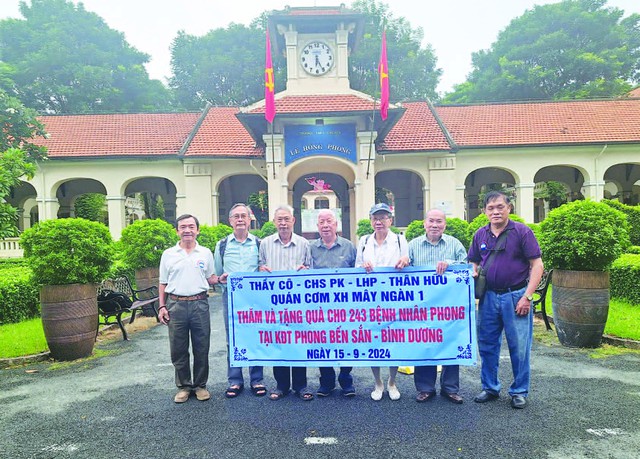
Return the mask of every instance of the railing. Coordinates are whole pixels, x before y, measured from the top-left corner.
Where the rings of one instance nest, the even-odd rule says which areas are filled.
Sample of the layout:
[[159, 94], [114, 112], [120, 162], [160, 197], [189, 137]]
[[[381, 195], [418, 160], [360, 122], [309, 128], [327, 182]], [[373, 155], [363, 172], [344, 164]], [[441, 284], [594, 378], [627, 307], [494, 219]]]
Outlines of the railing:
[[19, 244], [19, 238], [8, 238], [4, 239], [0, 239], [0, 258], [21, 258], [23, 255], [23, 250]]

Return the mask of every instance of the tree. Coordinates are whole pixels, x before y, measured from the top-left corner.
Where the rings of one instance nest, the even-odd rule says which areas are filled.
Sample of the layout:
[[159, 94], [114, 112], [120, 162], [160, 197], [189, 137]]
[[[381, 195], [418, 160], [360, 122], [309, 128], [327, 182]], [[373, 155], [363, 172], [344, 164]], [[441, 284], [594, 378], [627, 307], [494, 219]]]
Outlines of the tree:
[[[269, 12], [264, 12], [247, 26], [232, 23], [226, 28], [215, 29], [200, 38], [180, 32], [172, 44], [172, 57], [171, 62], [173, 74], [169, 86], [175, 91], [178, 102], [187, 109], [199, 109], [207, 102], [217, 105], [245, 105], [261, 100], [264, 96], [265, 23]], [[379, 59], [383, 24], [386, 24], [392, 100], [437, 98], [436, 87], [442, 71], [436, 68], [436, 58], [430, 46], [422, 49], [423, 32], [421, 28], [413, 29], [404, 18], [392, 18], [388, 5], [371, 0], [358, 0], [351, 5], [354, 10], [363, 14], [365, 18], [365, 36], [349, 59], [351, 88], [373, 95], [379, 95], [377, 66]], [[276, 87], [276, 92], [283, 91], [286, 81], [286, 61], [283, 55], [272, 53]]]
[[430, 98], [437, 99], [436, 87], [443, 70], [436, 68], [437, 59], [430, 45], [422, 48], [421, 44], [424, 36], [422, 28], [413, 29], [404, 17], [394, 18], [387, 4], [374, 0], [357, 0], [350, 5], [352, 9], [365, 15], [365, 34], [355, 51], [350, 57], [350, 83], [352, 88], [372, 95], [379, 95], [378, 66], [380, 55], [382, 31], [386, 29], [387, 41], [387, 51], [391, 91], [390, 96], [392, 101]]
[[473, 69], [466, 82], [455, 87], [454, 92], [445, 96], [445, 103], [465, 103], [485, 101], [545, 100], [594, 98], [620, 96], [631, 90], [630, 82], [640, 80], [640, 15], [634, 14], [623, 20], [623, 10], [606, 7], [606, 0], [565, 0], [559, 3], [537, 6], [515, 19], [499, 35], [491, 49], [478, 51], [472, 55]]
[[24, 107], [19, 100], [0, 89], [0, 124], [2, 131], [0, 138], [0, 238], [16, 236], [18, 232], [17, 227], [17, 210], [9, 204], [4, 202], [4, 198], [10, 194], [12, 188], [19, 184], [21, 177], [31, 178], [35, 173], [35, 160], [45, 158], [45, 149], [30, 142], [37, 136], [45, 136], [44, 127], [37, 119], [35, 112]]
[[166, 108], [170, 95], [159, 80], [150, 80], [143, 64], [149, 61], [149, 56], [130, 46], [126, 41], [123, 34], [108, 27], [104, 20], [94, 13], [86, 11], [82, 3], [75, 5], [67, 0], [31, 0], [31, 7], [24, 1], [20, 2], [20, 11], [25, 19], [7, 19], [0, 21], [0, 46], [3, 50], [2, 59], [6, 67], [0, 70], [4, 73], [11, 72], [15, 83], [14, 90], [25, 105], [42, 113], [59, 114], [126, 111], [152, 111]]
[[[264, 82], [265, 30], [256, 19], [249, 27], [239, 24], [231, 24], [226, 28], [215, 29], [200, 38], [180, 32], [173, 42], [171, 49], [172, 53], [171, 64], [173, 75], [170, 80], [170, 86], [175, 92], [177, 101], [186, 109], [200, 109], [207, 101], [214, 105], [245, 105], [261, 100], [264, 96]], [[276, 91], [282, 91], [285, 85], [284, 68], [284, 58], [273, 53], [273, 62], [275, 75]]]

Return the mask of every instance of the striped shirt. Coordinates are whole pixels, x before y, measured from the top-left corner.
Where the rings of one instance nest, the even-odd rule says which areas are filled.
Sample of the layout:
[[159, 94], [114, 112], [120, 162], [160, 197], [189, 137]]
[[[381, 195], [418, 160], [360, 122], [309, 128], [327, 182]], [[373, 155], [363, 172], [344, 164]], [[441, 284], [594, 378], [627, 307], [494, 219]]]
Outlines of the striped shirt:
[[388, 231], [387, 237], [382, 244], [378, 244], [375, 239], [375, 233], [370, 235], [366, 235], [360, 238], [356, 258], [356, 267], [362, 267], [365, 261], [370, 261], [374, 267], [394, 267], [402, 256], [408, 256], [408, 247], [407, 242], [404, 236]]
[[[258, 248], [256, 236], [249, 233], [247, 237], [243, 242], [239, 242], [233, 233], [228, 236], [226, 246], [224, 253], [224, 264], [220, 251], [220, 246], [223, 239], [216, 244], [214, 255], [214, 264], [215, 274], [219, 276], [225, 272], [229, 273], [244, 272], [252, 272], [258, 270]], [[220, 284], [225, 288], [226, 284]]]
[[446, 261], [449, 265], [457, 263], [466, 263], [467, 259], [467, 254], [465, 248], [458, 239], [444, 233], [437, 244], [433, 244], [428, 241], [425, 234], [416, 238], [409, 242], [409, 256], [412, 266], [436, 266], [439, 261]]
[[288, 244], [283, 244], [280, 239], [278, 232], [267, 237], [261, 242], [259, 252], [259, 266], [268, 266], [273, 271], [286, 271], [295, 270], [301, 265], [308, 267], [311, 265], [311, 260], [308, 240], [300, 236], [293, 233]]

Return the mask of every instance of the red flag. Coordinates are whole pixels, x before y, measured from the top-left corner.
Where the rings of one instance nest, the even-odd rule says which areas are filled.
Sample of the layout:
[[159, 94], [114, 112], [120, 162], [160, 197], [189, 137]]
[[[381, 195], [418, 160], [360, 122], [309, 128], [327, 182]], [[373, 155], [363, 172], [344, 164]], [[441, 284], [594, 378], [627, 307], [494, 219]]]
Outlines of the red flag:
[[386, 32], [383, 30], [382, 39], [381, 52], [379, 66], [380, 90], [381, 90], [380, 103], [380, 111], [382, 120], [386, 120], [388, 115], [389, 99], [389, 90], [388, 67], [387, 57], [386, 40]]
[[273, 123], [276, 111], [275, 108], [274, 91], [275, 85], [271, 52], [271, 46], [268, 28], [267, 30], [266, 35], [266, 47], [265, 70], [265, 118], [269, 123]]

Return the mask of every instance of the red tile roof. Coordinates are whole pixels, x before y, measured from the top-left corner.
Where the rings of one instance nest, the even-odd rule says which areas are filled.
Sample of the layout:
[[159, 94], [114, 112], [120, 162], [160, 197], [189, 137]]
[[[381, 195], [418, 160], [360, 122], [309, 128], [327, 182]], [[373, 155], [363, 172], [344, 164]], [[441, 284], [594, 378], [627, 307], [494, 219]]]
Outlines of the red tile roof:
[[187, 149], [186, 156], [236, 156], [240, 157], [263, 156], [263, 148], [257, 148], [253, 139], [234, 115], [240, 111], [234, 107], [211, 107], [196, 134]]
[[39, 118], [49, 135], [49, 139], [38, 139], [35, 143], [47, 146], [49, 158], [115, 156], [148, 156], [175, 155], [179, 150], [187, 138], [199, 116], [199, 113], [178, 113], [176, 114], [127, 114], [44, 116]]
[[448, 142], [426, 102], [403, 103], [402, 105], [406, 111], [401, 119], [391, 130], [387, 135], [379, 149], [380, 150], [392, 152], [411, 151], [427, 151], [450, 150], [451, 146]]
[[496, 146], [562, 144], [620, 142], [640, 142], [640, 99], [621, 99], [617, 100], [503, 104], [458, 106], [437, 106], [435, 110], [458, 146]]
[[[294, 95], [282, 97], [275, 100], [276, 114], [313, 113], [355, 111], [365, 111], [374, 109], [374, 104], [372, 99], [370, 99], [351, 94], [343, 94], [341, 95]], [[264, 104], [250, 111], [249, 113], [264, 113]], [[376, 109], [380, 106], [376, 103]]]

